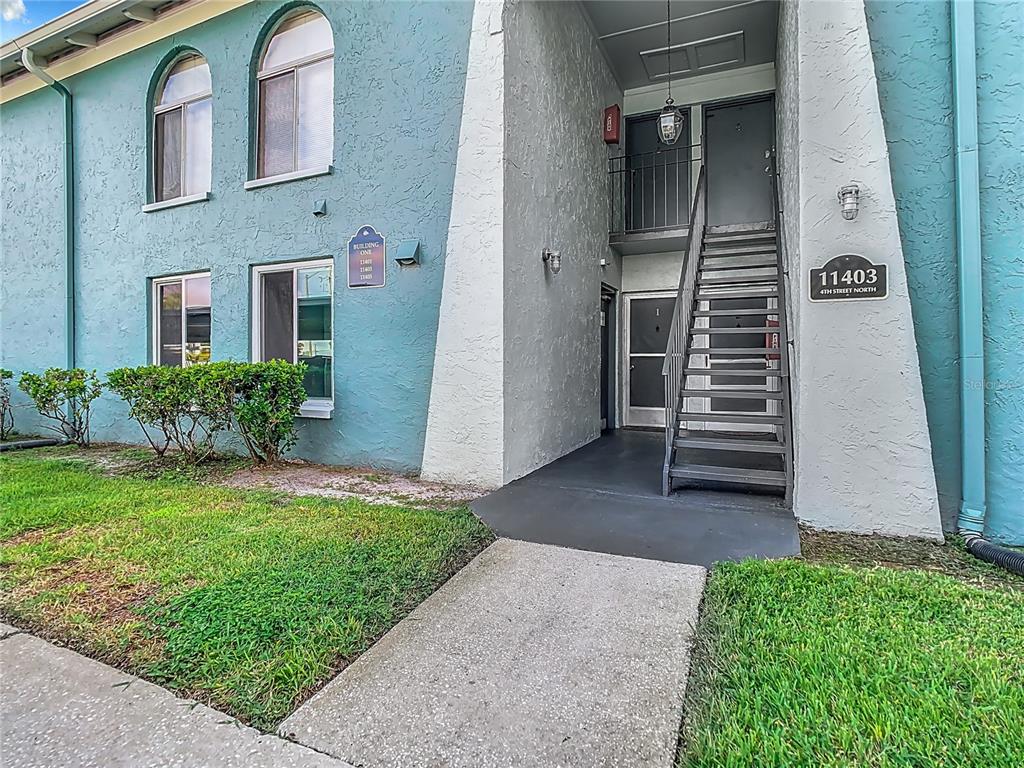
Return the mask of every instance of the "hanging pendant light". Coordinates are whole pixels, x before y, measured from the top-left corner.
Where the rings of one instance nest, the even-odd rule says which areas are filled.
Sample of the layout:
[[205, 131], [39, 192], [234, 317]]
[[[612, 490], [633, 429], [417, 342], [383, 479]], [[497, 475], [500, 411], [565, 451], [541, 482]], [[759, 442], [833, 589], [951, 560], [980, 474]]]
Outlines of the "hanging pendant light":
[[683, 118], [681, 110], [675, 106], [671, 93], [672, 77], [673, 73], [671, 59], [671, 17], [670, 0], [666, 0], [666, 16], [668, 71], [668, 96], [665, 105], [658, 118], [658, 131], [660, 140], [667, 145], [673, 145], [678, 139], [683, 127]]

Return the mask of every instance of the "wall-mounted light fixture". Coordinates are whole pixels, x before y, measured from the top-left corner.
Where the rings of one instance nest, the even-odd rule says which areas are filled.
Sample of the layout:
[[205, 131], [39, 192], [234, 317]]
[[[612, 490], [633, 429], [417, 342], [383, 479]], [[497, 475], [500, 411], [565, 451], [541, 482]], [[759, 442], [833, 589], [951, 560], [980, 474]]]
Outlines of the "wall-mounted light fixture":
[[405, 240], [400, 242], [395, 260], [400, 266], [411, 266], [419, 263], [420, 259], [420, 241], [416, 239]]
[[542, 252], [542, 260], [550, 271], [552, 275], [556, 275], [560, 272], [561, 266], [561, 257], [560, 252], [545, 248]]
[[842, 187], [838, 192], [837, 198], [841, 204], [842, 215], [845, 220], [853, 220], [857, 217], [859, 208], [859, 187], [855, 184], [850, 184]]

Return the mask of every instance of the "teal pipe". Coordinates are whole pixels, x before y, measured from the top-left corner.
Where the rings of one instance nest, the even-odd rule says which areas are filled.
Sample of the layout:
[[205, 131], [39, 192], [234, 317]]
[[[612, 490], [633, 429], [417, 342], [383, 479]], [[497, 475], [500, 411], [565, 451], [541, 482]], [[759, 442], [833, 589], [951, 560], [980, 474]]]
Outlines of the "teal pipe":
[[64, 84], [54, 79], [36, 62], [33, 52], [28, 49], [22, 49], [22, 62], [25, 68], [45, 84], [59, 93], [62, 99], [63, 111], [64, 187], [65, 278], [66, 296], [65, 318], [66, 368], [71, 369], [76, 367], [76, 324], [75, 320], [76, 270], [75, 215], [75, 199], [76, 183], [74, 145], [74, 115], [72, 94]]
[[959, 277], [959, 312], [962, 496], [957, 527], [964, 533], [983, 534], [986, 510], [985, 404], [982, 269], [978, 143], [977, 88], [974, 0], [951, 0], [951, 25], [955, 159], [956, 240]]

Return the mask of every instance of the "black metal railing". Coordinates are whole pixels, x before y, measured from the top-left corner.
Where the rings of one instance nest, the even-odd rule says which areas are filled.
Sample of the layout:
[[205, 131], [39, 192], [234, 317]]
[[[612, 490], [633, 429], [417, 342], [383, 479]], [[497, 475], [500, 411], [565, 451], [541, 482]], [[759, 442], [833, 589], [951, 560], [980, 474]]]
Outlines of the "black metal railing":
[[685, 227], [688, 223], [690, 210], [690, 181], [692, 150], [700, 145], [685, 145], [666, 148], [649, 152], [609, 158], [609, 229], [611, 233], [633, 233]]
[[693, 206], [687, 217], [688, 232], [687, 243], [683, 256], [672, 320], [666, 345], [666, 353], [663, 365], [665, 400], [665, 456], [663, 466], [663, 495], [668, 495], [671, 489], [669, 473], [675, 439], [678, 429], [677, 409], [686, 366], [689, 331], [693, 320], [694, 302], [706, 221], [706, 174], [703, 166], [700, 171]]

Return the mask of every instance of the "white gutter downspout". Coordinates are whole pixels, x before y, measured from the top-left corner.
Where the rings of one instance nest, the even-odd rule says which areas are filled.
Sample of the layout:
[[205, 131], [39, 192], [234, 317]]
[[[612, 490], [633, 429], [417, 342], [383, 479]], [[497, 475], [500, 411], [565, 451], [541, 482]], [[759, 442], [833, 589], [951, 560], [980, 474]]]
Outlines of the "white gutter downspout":
[[21, 61], [26, 70], [61, 95], [64, 111], [63, 129], [64, 157], [64, 202], [66, 302], [65, 315], [66, 365], [69, 370], [76, 367], [75, 328], [75, 279], [76, 265], [75, 242], [75, 199], [76, 185], [74, 157], [74, 121], [72, 93], [63, 84], [52, 77], [38, 64], [32, 51], [26, 48], [22, 50]]

